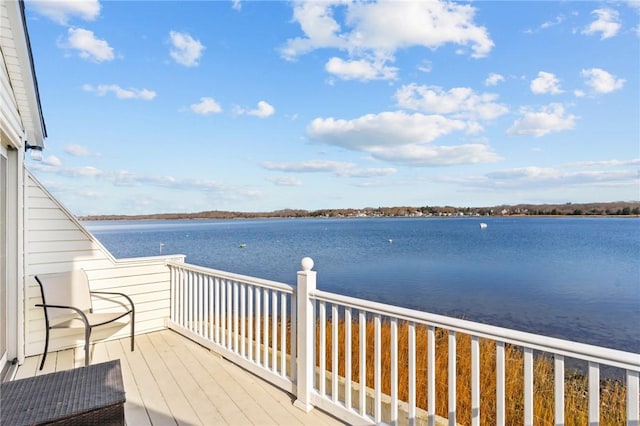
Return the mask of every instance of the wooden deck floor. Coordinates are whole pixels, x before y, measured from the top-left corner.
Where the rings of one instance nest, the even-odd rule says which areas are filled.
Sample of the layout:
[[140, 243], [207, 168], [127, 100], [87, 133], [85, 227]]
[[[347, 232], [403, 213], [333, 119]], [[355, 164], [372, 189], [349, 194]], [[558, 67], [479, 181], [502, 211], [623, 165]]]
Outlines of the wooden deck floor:
[[[120, 358], [126, 395], [125, 416], [127, 424], [132, 426], [159, 425], [335, 425], [343, 423], [316, 409], [306, 413], [294, 407], [292, 396], [174, 332], [167, 330], [154, 333], [136, 336], [136, 351], [130, 352], [128, 339], [96, 343], [92, 348], [92, 364]], [[84, 366], [84, 352], [82, 348], [49, 353], [43, 371], [38, 371], [41, 356], [30, 357], [16, 370], [13, 380], [21, 378]]]

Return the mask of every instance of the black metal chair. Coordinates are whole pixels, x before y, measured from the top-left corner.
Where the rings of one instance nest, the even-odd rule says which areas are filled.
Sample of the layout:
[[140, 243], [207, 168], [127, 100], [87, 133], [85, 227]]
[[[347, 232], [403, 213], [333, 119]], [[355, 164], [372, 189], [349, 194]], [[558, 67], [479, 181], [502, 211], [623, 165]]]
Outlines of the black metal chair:
[[[135, 315], [135, 309], [132, 299], [124, 293], [97, 291], [90, 291], [89, 281], [85, 271], [80, 269], [61, 273], [39, 274], [35, 278], [40, 287], [43, 302], [34, 306], [43, 307], [46, 326], [46, 340], [40, 370], [43, 368], [47, 354], [51, 329], [70, 328], [84, 328], [85, 336], [85, 366], [89, 364], [89, 346], [92, 329], [115, 321], [130, 314], [131, 330], [131, 351], [134, 351]], [[93, 313], [92, 295], [107, 298], [103, 296], [117, 296], [125, 299], [129, 306], [122, 301], [109, 297], [125, 309], [114, 312]]]

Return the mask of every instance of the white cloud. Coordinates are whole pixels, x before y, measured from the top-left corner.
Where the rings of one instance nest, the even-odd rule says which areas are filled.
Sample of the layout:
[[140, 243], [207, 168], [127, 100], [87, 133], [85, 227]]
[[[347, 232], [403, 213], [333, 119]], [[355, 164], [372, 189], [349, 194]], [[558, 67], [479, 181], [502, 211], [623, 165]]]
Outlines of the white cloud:
[[505, 78], [500, 74], [494, 73], [490, 73], [484, 83], [486, 87], [487, 86], [495, 86], [499, 83], [505, 81]]
[[356, 178], [360, 178], [381, 177], [390, 175], [395, 173], [398, 171], [394, 168], [389, 168], [361, 168], [347, 169], [342, 171], [338, 173], [338, 176], [351, 177]]
[[199, 103], [190, 105], [190, 109], [191, 111], [201, 115], [206, 115], [211, 114], [218, 113], [222, 112], [222, 108], [213, 98], [207, 97], [201, 97]]
[[259, 101], [256, 109], [251, 110], [247, 110], [241, 107], [237, 106], [234, 108], [233, 112], [238, 115], [250, 115], [255, 116], [261, 118], [267, 118], [275, 113], [275, 108], [271, 105], [265, 101]]
[[82, 87], [84, 91], [94, 93], [99, 96], [103, 96], [110, 92], [114, 93], [118, 99], [133, 99], [152, 100], [157, 96], [156, 92], [148, 89], [136, 89], [134, 88], [124, 89], [115, 84], [108, 85], [102, 84], [95, 87], [91, 85], [86, 84]]
[[[447, 44], [452, 44], [469, 49], [471, 57], [478, 58], [487, 56], [494, 45], [485, 27], [474, 24], [475, 9], [469, 5], [440, 1], [410, 2], [383, 1], [375, 2], [362, 2], [338, 0], [319, 2], [294, 2], [293, 20], [299, 24], [304, 35], [300, 37], [289, 39], [280, 50], [282, 57], [292, 60], [301, 55], [323, 47], [346, 51], [350, 59], [340, 61], [335, 59], [327, 65], [327, 69], [343, 78], [365, 79], [372, 75], [378, 78], [395, 78], [396, 71], [384, 64], [393, 60], [397, 50], [414, 46], [420, 46], [435, 49]], [[344, 17], [341, 23], [335, 16]]]
[[337, 146], [352, 150], [366, 152], [376, 159], [395, 163], [420, 166], [427, 166], [474, 163], [496, 161], [500, 158], [484, 144], [473, 144], [457, 146], [427, 146], [427, 144], [443, 136], [459, 131], [470, 132], [477, 130], [477, 124], [448, 118], [440, 115], [408, 114], [401, 112], [384, 112], [379, 114], [370, 114], [351, 120], [337, 120], [333, 118], [317, 118], [310, 123], [307, 129], [308, 137], [314, 142]]
[[527, 34], [533, 34], [538, 32], [558, 25], [565, 21], [565, 19], [566, 19], [564, 15], [558, 15], [554, 20], [546, 21], [539, 26], [538, 28], [534, 29], [529, 29], [525, 30], [526, 35]]
[[301, 180], [293, 176], [280, 176], [276, 177], [268, 177], [267, 180], [278, 186], [300, 186], [304, 183]]
[[505, 188], [524, 187], [534, 185], [587, 185], [604, 184], [614, 182], [631, 182], [638, 180], [637, 172], [630, 170], [573, 170], [562, 167], [541, 167], [531, 166], [504, 170], [493, 172], [486, 175], [491, 184]]
[[403, 146], [384, 148], [375, 147], [370, 150], [373, 156], [379, 159], [412, 166], [445, 166], [496, 162], [502, 159], [486, 145], [482, 144], [463, 144], [465, 145], [451, 146], [407, 145]]
[[197, 66], [198, 62], [202, 55], [205, 47], [200, 41], [194, 39], [191, 35], [174, 31], [170, 31], [170, 36], [172, 48], [171, 48], [170, 53], [171, 57], [179, 64], [189, 67]]
[[61, 160], [55, 155], [51, 155], [47, 157], [42, 161], [45, 165], [57, 167], [62, 165], [62, 164]]
[[75, 157], [92, 157], [90, 156], [99, 157], [103, 155], [93, 152], [87, 148], [83, 146], [75, 144], [70, 144], [65, 147], [64, 150], [66, 153]]
[[508, 107], [494, 102], [498, 96], [494, 94], [476, 94], [471, 88], [457, 87], [447, 91], [437, 86], [420, 86], [416, 84], [409, 84], [402, 87], [396, 91], [395, 96], [397, 102], [400, 107], [414, 110], [439, 114], [451, 114], [457, 118], [476, 118], [484, 120], [490, 120], [498, 117], [508, 112]]
[[75, 16], [81, 19], [90, 21], [96, 19], [100, 12], [101, 6], [98, 0], [58, 0], [54, 1], [48, 0], [31, 0], [27, 2], [28, 7], [32, 8], [38, 13], [48, 17], [55, 22], [62, 25], [66, 25], [71, 18]]
[[581, 71], [581, 75], [585, 80], [585, 84], [591, 88], [594, 92], [604, 94], [609, 93], [622, 88], [624, 86], [625, 80], [617, 77], [600, 68], [593, 68], [591, 69], [584, 69]]
[[396, 172], [396, 168], [358, 168], [355, 163], [338, 161], [322, 160], [308, 160], [310, 161], [290, 162], [262, 162], [261, 166], [268, 170], [285, 172], [290, 173], [331, 173], [339, 177], [344, 177], [361, 178], [386, 176]]
[[538, 77], [532, 80], [530, 86], [531, 91], [535, 94], [559, 94], [563, 92], [560, 86], [560, 80], [552, 73], [541, 71], [538, 73]]
[[350, 60], [346, 61], [337, 57], [332, 57], [325, 66], [326, 71], [344, 80], [385, 80], [396, 79], [398, 70], [396, 67], [391, 67], [385, 66], [383, 61], [354, 60]]
[[61, 45], [64, 47], [74, 49], [79, 51], [79, 56], [84, 59], [99, 63], [105, 61], [110, 61], [115, 58], [113, 50], [106, 41], [96, 38], [92, 31], [79, 28], [69, 28], [67, 42]]
[[265, 161], [260, 164], [262, 167], [268, 170], [286, 172], [305, 173], [328, 172], [335, 172], [356, 166], [354, 163], [325, 160], [308, 160], [310, 161], [290, 162], [273, 162]]
[[636, 166], [640, 166], [640, 158], [634, 158], [636, 159], [624, 160], [611, 160], [589, 161], [577, 162], [568, 164], [568, 166], [577, 167], [600, 167], [604, 166], [609, 167], [621, 167]]
[[617, 11], [609, 8], [603, 8], [592, 11], [592, 14], [597, 16], [596, 20], [592, 22], [589, 26], [582, 31], [583, 34], [592, 35], [600, 33], [602, 40], [615, 36], [619, 31], [621, 27], [619, 20], [619, 15]]
[[565, 18], [563, 15], [559, 15], [554, 20], [545, 22], [539, 27], [542, 29], [546, 29], [560, 24], [564, 22]]
[[427, 142], [431, 142], [440, 137], [456, 131], [464, 131], [468, 129], [468, 125], [464, 121], [451, 119], [438, 115], [426, 115], [418, 113], [408, 114], [401, 112], [384, 112], [377, 114], [370, 114], [351, 120], [328, 118], [316, 118], [308, 126], [307, 133], [313, 141], [360, 151], [367, 151], [372, 147], [379, 147], [396, 146]]
[[270, 116], [274, 114], [275, 112], [275, 108], [271, 105], [268, 103], [264, 101], [259, 101], [258, 104], [258, 108], [253, 110], [251, 110], [247, 113], [250, 115], [256, 116], [260, 118], [265, 118]]
[[237, 10], [235, 11], [239, 11], [242, 9], [241, 0], [232, 0], [232, 9]]
[[558, 132], [575, 128], [576, 116], [571, 114], [566, 114], [564, 108], [561, 104], [553, 103], [544, 107], [539, 111], [533, 111], [527, 108], [521, 109], [522, 118], [515, 121], [511, 128], [506, 133], [511, 136], [516, 135], [528, 135], [540, 137], [553, 132]]

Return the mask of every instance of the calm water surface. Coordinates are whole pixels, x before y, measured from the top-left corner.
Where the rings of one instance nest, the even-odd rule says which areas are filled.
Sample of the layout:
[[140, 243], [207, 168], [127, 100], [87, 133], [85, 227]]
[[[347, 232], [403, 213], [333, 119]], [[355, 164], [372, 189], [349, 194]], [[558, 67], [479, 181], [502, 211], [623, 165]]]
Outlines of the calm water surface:
[[[318, 287], [324, 290], [420, 310], [640, 353], [640, 218], [488, 218], [288, 219], [266, 220], [86, 222], [88, 229], [118, 258], [168, 254], [186, 254], [188, 263], [294, 284], [302, 256], [312, 256], [318, 276]], [[488, 224], [486, 229], [479, 228], [480, 221]]]

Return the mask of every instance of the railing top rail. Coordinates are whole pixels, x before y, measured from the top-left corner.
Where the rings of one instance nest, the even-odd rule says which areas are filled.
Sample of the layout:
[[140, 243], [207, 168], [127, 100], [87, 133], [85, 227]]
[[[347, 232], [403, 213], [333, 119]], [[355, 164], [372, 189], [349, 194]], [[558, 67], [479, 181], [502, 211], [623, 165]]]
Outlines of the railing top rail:
[[431, 325], [442, 328], [542, 351], [635, 371], [640, 371], [640, 354], [628, 352], [540, 335], [444, 316], [346, 296], [320, 290], [316, 290], [311, 295], [312, 299], [336, 304], [402, 320]]
[[200, 266], [169, 260], [165, 263], [170, 267], [174, 267], [220, 278], [246, 283], [265, 288], [277, 290], [287, 294], [293, 294], [295, 287], [291, 285], [284, 283], [259, 278], [245, 275], [228, 272]]

